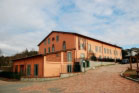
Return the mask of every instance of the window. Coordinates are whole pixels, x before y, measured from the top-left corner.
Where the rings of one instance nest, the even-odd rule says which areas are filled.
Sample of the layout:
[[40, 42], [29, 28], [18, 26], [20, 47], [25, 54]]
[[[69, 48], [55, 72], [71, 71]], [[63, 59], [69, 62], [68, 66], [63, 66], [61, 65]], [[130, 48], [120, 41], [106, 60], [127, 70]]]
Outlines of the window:
[[46, 56], [46, 48], [44, 48], [44, 53]]
[[48, 53], [50, 53], [50, 46], [48, 49]]
[[85, 44], [83, 43], [80, 44], [80, 48], [81, 50], [85, 49]]
[[109, 54], [109, 49], [107, 49], [107, 54]]
[[24, 65], [20, 65], [20, 71], [21, 75], [24, 75]]
[[52, 52], [56, 51], [55, 50], [54, 43], [52, 46]]
[[67, 42], [63, 41], [63, 50], [66, 50], [66, 43]]
[[56, 36], [56, 40], [58, 43], [59, 39], [59, 36]]
[[48, 38], [48, 44], [50, 44], [50, 38]]
[[95, 47], [96, 52], [98, 52], [98, 46]]
[[52, 40], [53, 41], [56, 39], [53, 37]]
[[67, 65], [67, 72], [72, 72], [72, 65]]
[[45, 40], [44, 40], [44, 44], [45, 46], [47, 41]]
[[110, 54], [113, 54], [111, 52], [111, 48], [110, 50]]
[[91, 52], [91, 44], [88, 44], [88, 51]]
[[99, 51], [101, 54], [101, 47], [99, 47]]
[[114, 55], [117, 55], [118, 54], [116, 50], [114, 50]]
[[67, 52], [67, 60], [68, 62], [72, 62], [72, 52]]
[[38, 64], [34, 64], [34, 76], [38, 76]]
[[27, 76], [30, 76], [31, 74], [31, 65], [27, 65]]
[[106, 48], [104, 48], [104, 52], [106, 55]]
[[118, 55], [118, 51], [116, 51], [116, 55]]

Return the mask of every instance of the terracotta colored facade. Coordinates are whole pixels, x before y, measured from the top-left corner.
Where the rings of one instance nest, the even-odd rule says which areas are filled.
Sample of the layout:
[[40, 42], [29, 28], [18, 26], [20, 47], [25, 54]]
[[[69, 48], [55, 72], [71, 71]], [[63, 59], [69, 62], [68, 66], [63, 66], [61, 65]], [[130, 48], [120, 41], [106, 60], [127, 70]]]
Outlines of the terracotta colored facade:
[[[34, 66], [36, 69], [36, 65], [34, 64], [37, 64], [38, 73], [37, 77], [51, 77], [60, 76], [61, 73], [65, 73], [72, 72], [76, 69], [75, 65], [76, 63], [80, 63], [80, 59], [85, 58], [85, 59], [89, 59], [91, 57], [89, 56], [93, 54], [98, 58], [105, 58], [118, 59], [122, 59], [121, 50], [121, 48], [115, 45], [110, 44], [102, 41], [98, 40], [82, 35], [76, 33], [66, 32], [62, 32], [52, 31], [46, 38], [39, 43], [39, 55], [33, 57], [16, 60], [14, 60], [13, 67], [13, 71], [15, 72], [17, 66], [19, 66], [17, 71], [20, 72], [20, 66], [23, 65], [24, 65], [24, 72], [26, 77], [35, 77], [36, 72], [34, 72]], [[27, 70], [31, 70], [30, 71], [31, 73], [32, 74], [27, 76]], [[31, 68], [29, 69], [27, 67], [28, 64], [31, 64]]]

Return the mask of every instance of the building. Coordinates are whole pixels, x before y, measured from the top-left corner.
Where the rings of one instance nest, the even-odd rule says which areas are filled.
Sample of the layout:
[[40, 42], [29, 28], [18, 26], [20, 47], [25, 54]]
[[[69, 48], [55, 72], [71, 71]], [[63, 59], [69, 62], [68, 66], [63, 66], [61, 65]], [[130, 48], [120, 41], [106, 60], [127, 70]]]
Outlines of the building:
[[[83, 66], [83, 59], [89, 59], [93, 53], [97, 58], [105, 58], [118, 59], [122, 59], [121, 51], [121, 47], [108, 43], [92, 38], [76, 33], [69, 32], [53, 31], [49, 34], [49, 35], [42, 40], [38, 45], [39, 49], [39, 55], [24, 58], [20, 59], [13, 60], [13, 71], [22, 73], [25, 77], [55, 77], [59, 76], [63, 73], [67, 73], [79, 71]], [[87, 66], [89, 66], [89, 63], [87, 63]]]

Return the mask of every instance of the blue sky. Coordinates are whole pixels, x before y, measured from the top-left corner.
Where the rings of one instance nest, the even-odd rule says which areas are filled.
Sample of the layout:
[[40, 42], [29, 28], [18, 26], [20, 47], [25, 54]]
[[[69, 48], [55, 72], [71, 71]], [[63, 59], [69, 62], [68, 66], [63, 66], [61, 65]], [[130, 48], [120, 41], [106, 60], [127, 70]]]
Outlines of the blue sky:
[[4, 55], [12, 55], [16, 53], [20, 52], [28, 48], [29, 50], [33, 49], [38, 50], [37, 44], [47, 35], [53, 30], [62, 31], [75, 32], [95, 38], [104, 41], [114, 44], [118, 45], [124, 48], [139, 47], [139, 0], [0, 0], [0, 48], [2, 51]]

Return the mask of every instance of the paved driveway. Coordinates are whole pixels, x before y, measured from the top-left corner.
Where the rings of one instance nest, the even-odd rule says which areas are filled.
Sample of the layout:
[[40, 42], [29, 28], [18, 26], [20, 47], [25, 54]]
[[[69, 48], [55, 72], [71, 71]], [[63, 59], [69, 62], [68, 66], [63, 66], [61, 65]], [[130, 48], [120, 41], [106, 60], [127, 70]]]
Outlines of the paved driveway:
[[121, 65], [117, 64], [118, 65], [107, 66], [101, 67], [94, 70], [91, 70], [83, 74], [76, 76], [68, 78], [53, 81], [43, 82], [10, 82], [0, 81], [0, 93], [13, 93], [18, 92], [25, 93], [23, 92], [32, 93], [70, 93], [139, 93], [139, 83], [134, 82], [121, 77], [120, 74], [123, 71], [129, 66], [129, 64], [125, 65]]

